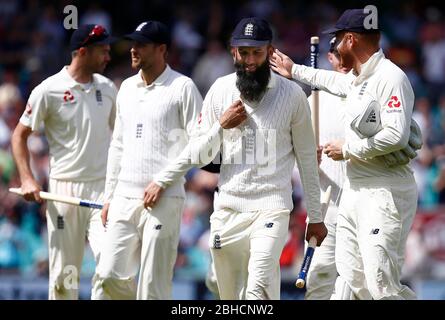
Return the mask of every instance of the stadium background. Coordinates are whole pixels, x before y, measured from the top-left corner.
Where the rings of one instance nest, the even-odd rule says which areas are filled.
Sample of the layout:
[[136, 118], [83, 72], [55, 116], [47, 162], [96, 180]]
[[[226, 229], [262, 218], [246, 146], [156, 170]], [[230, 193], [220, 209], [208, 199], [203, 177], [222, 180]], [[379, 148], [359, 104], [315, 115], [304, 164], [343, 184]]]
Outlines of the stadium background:
[[[418, 211], [407, 245], [407, 258], [403, 272], [403, 281], [410, 284], [421, 299], [445, 299], [445, 11], [439, 1], [368, 1], [343, 1], [339, 2], [316, 0], [310, 2], [277, 0], [197, 1], [134, 0], [130, 1], [64, 1], [0, 0], [0, 299], [46, 299], [48, 273], [45, 210], [44, 206], [25, 202], [18, 197], [7, 192], [9, 186], [19, 186], [19, 180], [10, 151], [10, 136], [23, 110], [30, 91], [44, 79], [60, 70], [71, 59], [67, 44], [71, 31], [63, 28], [64, 7], [71, 4], [77, 6], [80, 23], [100, 23], [117, 36], [131, 32], [140, 22], [151, 19], [165, 22], [172, 30], [173, 44], [169, 54], [169, 63], [175, 69], [191, 77], [199, 88], [203, 96], [216, 78], [234, 71], [227, 47], [228, 40], [233, 27], [244, 16], [258, 16], [266, 18], [274, 27], [275, 45], [298, 63], [309, 64], [309, 38], [335, 22], [344, 9], [374, 4], [378, 9], [380, 26], [383, 31], [382, 44], [385, 54], [406, 72], [416, 92], [414, 117], [422, 128], [425, 144], [412, 166], [419, 188]], [[174, 299], [212, 299], [203, 282], [209, 263], [207, 240], [216, 176], [196, 169], [187, 174], [187, 198], [182, 220], [178, 257], [175, 269]], [[303, 294], [292, 286], [302, 258], [305, 213], [302, 189], [296, 172], [293, 178], [295, 206], [289, 228], [289, 238], [281, 258], [283, 299], [301, 299]], [[112, 60], [104, 73], [119, 86], [122, 80], [135, 72], [130, 68], [129, 43], [122, 41], [112, 46]], [[37, 132], [29, 140], [33, 170], [38, 180], [46, 189], [48, 181], [48, 146], [43, 134]], [[87, 248], [81, 274], [81, 298], [87, 299], [94, 267], [91, 251]], [[328, 63], [324, 57], [328, 47], [329, 38], [321, 36], [320, 67], [329, 68]]]

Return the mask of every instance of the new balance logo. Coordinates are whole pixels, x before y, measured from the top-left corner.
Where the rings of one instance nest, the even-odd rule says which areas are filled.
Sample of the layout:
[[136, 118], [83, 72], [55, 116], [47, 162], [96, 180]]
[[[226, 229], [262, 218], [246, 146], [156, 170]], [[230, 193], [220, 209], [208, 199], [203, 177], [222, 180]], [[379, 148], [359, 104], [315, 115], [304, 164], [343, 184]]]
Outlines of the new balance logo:
[[244, 35], [248, 36], [252, 36], [253, 34], [253, 29], [254, 25], [250, 23], [248, 24], [247, 24], [244, 31]]
[[376, 229], [372, 229], [370, 234], [378, 235], [377, 234], [379, 233], [380, 229], [378, 228], [374, 228]]
[[374, 110], [372, 110], [368, 116], [366, 120], [366, 123], [371, 122], [375, 123], [376, 121], [376, 115]]
[[157, 230], [161, 230], [162, 226], [161, 224], [157, 224], [159, 225], [155, 225], [154, 229]]
[[266, 223], [265, 226], [267, 228], [272, 228], [273, 227], [273, 223]]

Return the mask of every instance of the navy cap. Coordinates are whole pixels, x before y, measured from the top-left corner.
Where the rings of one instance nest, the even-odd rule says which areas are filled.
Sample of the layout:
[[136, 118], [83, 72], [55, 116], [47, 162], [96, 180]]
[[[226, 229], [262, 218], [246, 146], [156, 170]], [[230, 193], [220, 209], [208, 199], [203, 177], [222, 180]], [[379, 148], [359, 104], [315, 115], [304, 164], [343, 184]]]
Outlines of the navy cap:
[[237, 25], [235, 29], [232, 34], [231, 42], [231, 46], [236, 47], [244, 46], [249, 47], [257, 47], [266, 45], [271, 43], [273, 36], [272, 31], [269, 24], [266, 20], [259, 18], [255, 17], [251, 17], [242, 19]]
[[104, 27], [100, 25], [89, 24], [80, 26], [72, 33], [70, 41], [70, 50], [73, 51], [78, 49], [81, 47], [85, 47], [90, 45], [105, 44], [110, 44], [117, 40], [115, 38], [110, 36]]
[[158, 21], [146, 21], [139, 24], [133, 33], [124, 36], [125, 39], [127, 39], [142, 43], [150, 43], [167, 44], [168, 47], [171, 41], [170, 34], [168, 27], [164, 24]]
[[363, 9], [347, 9], [341, 16], [336, 23], [334, 27], [329, 29], [322, 32], [324, 34], [334, 34], [340, 31], [348, 31], [360, 33], [374, 33], [379, 31], [379, 29], [369, 28], [365, 28], [365, 19], [368, 17], [369, 13], [365, 13]]

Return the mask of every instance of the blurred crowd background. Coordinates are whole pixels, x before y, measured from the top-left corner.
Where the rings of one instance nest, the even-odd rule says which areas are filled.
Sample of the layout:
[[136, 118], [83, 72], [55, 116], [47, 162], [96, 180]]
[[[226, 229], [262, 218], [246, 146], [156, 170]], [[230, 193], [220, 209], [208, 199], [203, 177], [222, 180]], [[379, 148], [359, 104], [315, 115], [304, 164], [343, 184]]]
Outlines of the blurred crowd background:
[[[301, 64], [309, 64], [309, 38], [314, 35], [320, 35], [320, 68], [330, 68], [325, 58], [330, 39], [319, 32], [335, 22], [344, 9], [364, 7], [371, 2], [345, 1], [248, 0], [226, 1], [198, 0], [193, 1], [137, 0], [125, 1], [72, 1], [0, 0], [0, 279], [34, 279], [48, 275], [45, 206], [27, 202], [7, 192], [9, 187], [18, 187], [20, 183], [10, 150], [10, 137], [22, 113], [31, 90], [47, 77], [57, 72], [70, 61], [68, 42], [72, 31], [64, 28], [64, 7], [71, 4], [77, 6], [80, 24], [88, 23], [103, 24], [113, 35], [121, 36], [132, 31], [140, 22], [147, 20], [161, 20], [171, 27], [173, 43], [168, 57], [171, 67], [192, 78], [204, 96], [216, 78], [233, 72], [233, 62], [227, 45], [232, 29], [241, 18], [249, 16], [265, 17], [273, 26], [275, 37], [274, 45]], [[418, 212], [408, 241], [406, 263], [403, 272], [404, 281], [411, 284], [422, 283], [441, 284], [434, 298], [445, 298], [445, 10], [440, 1], [376, 1], [382, 33], [381, 45], [386, 55], [407, 73], [416, 94], [414, 117], [422, 129], [424, 145], [412, 163], [419, 189]], [[219, 177], [195, 168], [187, 174], [187, 198], [182, 220], [179, 249], [174, 281], [194, 281], [202, 286], [210, 261], [208, 247], [209, 216], [212, 212], [213, 193]], [[305, 217], [304, 199], [297, 170], [293, 178], [295, 207], [292, 213], [288, 240], [280, 261], [283, 272], [283, 283], [294, 280], [302, 258]], [[130, 66], [129, 42], [121, 41], [112, 46], [112, 60], [104, 73], [119, 86], [122, 80], [135, 73]], [[35, 133], [29, 141], [34, 174], [45, 190], [48, 183], [48, 145], [43, 133]], [[94, 271], [94, 260], [87, 246], [81, 277], [90, 278]]]

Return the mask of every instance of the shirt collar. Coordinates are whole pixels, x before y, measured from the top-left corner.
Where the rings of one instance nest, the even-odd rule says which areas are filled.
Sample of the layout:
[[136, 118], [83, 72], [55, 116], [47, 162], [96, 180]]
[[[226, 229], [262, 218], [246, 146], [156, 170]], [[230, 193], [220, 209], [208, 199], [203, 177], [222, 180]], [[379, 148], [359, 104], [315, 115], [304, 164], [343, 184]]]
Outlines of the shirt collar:
[[270, 71], [271, 76], [270, 77], [267, 87], [268, 88], [274, 88], [276, 85], [277, 80], [277, 76], [274, 72]]
[[[77, 88], [75, 87], [81, 88], [81, 84], [74, 80], [68, 72], [68, 66], [64, 66], [60, 72], [62, 76], [64, 81], [65, 81], [69, 88]], [[95, 87], [96, 86], [96, 82], [94, 74], [92, 76], [92, 84], [91, 88]]]
[[170, 66], [167, 64], [165, 69], [164, 70], [151, 84], [147, 86], [144, 81], [142, 77], [142, 70], [139, 70], [137, 80], [137, 86], [140, 87], [150, 87], [156, 85], [162, 85], [166, 82], [169, 77], [171, 70]]
[[371, 56], [366, 62], [361, 65], [361, 72], [354, 81], [354, 85], [358, 85], [372, 75], [376, 69], [378, 65], [385, 57], [385, 56], [382, 49], [378, 49], [380, 50], [378, 51]]

